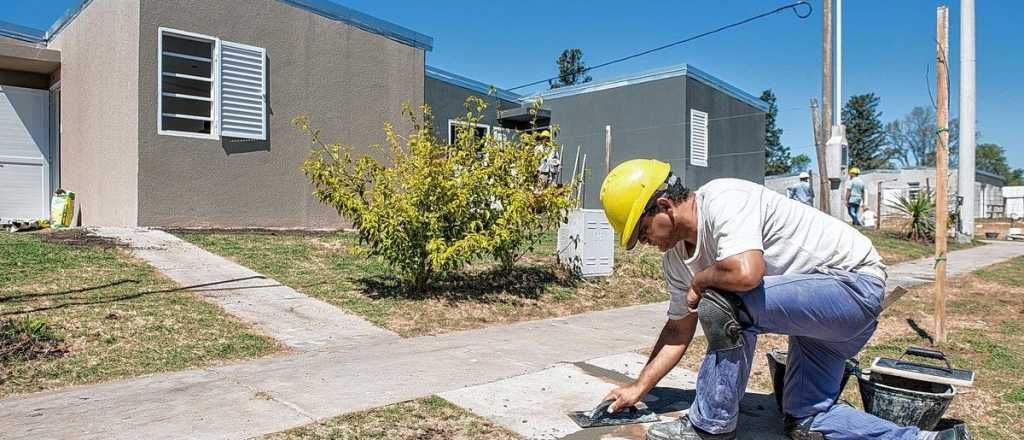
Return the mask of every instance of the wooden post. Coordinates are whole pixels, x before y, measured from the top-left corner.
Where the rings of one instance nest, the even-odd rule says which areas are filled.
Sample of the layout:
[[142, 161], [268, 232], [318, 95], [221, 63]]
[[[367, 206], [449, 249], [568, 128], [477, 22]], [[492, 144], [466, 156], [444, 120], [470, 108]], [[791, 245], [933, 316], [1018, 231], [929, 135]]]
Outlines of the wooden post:
[[825, 161], [827, 136], [821, 121], [821, 115], [818, 109], [817, 99], [811, 97], [812, 127], [814, 134], [819, 175], [819, 189], [818, 200], [820, 209], [825, 212], [830, 212], [829, 197], [830, 190], [829, 185], [826, 165]]
[[935, 241], [936, 262], [935, 269], [935, 343], [946, 343], [945, 301], [946, 267], [948, 213], [947, 200], [948, 142], [949, 137], [948, 124], [949, 99], [948, 68], [948, 8], [940, 5], [937, 9], [937, 65], [936, 69], [937, 81], [937, 101], [936, 124], [938, 135], [936, 146], [936, 222]]
[[611, 144], [611, 126], [606, 124], [605, 129], [605, 158], [604, 162], [605, 168], [605, 177], [610, 173], [610, 166]]
[[876, 194], [876, 225], [875, 229], [880, 231], [881, 227], [881, 222], [882, 218], [881, 213], [882, 189], [883, 180], [879, 180], [876, 184], [877, 185]]

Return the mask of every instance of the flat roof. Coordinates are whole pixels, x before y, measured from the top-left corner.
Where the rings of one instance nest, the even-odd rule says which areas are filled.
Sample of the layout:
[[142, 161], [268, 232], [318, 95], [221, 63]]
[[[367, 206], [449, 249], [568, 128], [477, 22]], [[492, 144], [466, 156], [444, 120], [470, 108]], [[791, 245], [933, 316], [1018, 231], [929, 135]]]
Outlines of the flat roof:
[[30, 43], [40, 43], [45, 41], [46, 32], [44, 31], [4, 21], [0, 21], [0, 36], [2, 36]]
[[425, 76], [430, 78], [465, 88], [481, 93], [485, 96], [495, 96], [501, 99], [514, 102], [521, 100], [523, 96], [518, 94], [494, 87], [485, 83], [432, 66], [426, 64], [425, 69]]
[[[429, 36], [341, 5], [328, 0], [276, 0], [282, 3], [305, 10], [329, 19], [345, 23], [350, 25], [426, 51], [432, 50], [433, 38]], [[70, 9], [45, 32], [39, 31], [30, 35], [38, 38], [32, 42], [40, 42], [47, 41], [57, 34], [81, 12], [93, 0], [81, 0], [77, 6]], [[4, 26], [0, 21], [0, 33]]]
[[[768, 104], [756, 97], [747, 93], [736, 87], [714, 76], [687, 64], [680, 64], [622, 77], [601, 81], [590, 82], [582, 84], [543, 91], [538, 94], [545, 99], [553, 99], [582, 94], [674, 77], [688, 76], [761, 110], [767, 112]], [[531, 101], [532, 97], [528, 97], [523, 99]]]

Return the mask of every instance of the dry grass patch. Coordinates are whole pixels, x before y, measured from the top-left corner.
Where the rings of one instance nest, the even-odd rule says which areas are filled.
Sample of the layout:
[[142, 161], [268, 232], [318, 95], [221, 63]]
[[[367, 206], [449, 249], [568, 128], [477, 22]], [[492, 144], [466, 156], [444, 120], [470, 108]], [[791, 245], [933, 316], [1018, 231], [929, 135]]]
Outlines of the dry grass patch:
[[262, 437], [265, 440], [402, 440], [408, 439], [425, 440], [515, 440], [522, 439], [517, 434], [498, 426], [483, 418], [475, 415], [439, 397], [431, 397], [387, 406], [367, 411], [344, 415], [314, 424]]
[[299, 291], [334, 304], [404, 336], [419, 336], [521, 321], [553, 317], [666, 300], [661, 272], [660, 255], [653, 249], [617, 254], [616, 274], [612, 277], [587, 281], [576, 279], [554, 266], [554, 240], [543, 241], [533, 253], [526, 255], [512, 271], [502, 271], [495, 263], [485, 262], [474, 265], [463, 272], [438, 281], [426, 291], [417, 291], [404, 287], [382, 264], [351, 252], [357, 236], [349, 233], [318, 235], [283, 233], [237, 234], [188, 232], [180, 234], [185, 239], [271, 277]]
[[160, 276], [149, 266], [132, 259], [108, 241], [75, 230], [26, 234], [0, 233], [0, 313], [0, 319], [24, 324], [22, 335], [45, 335], [51, 342], [60, 341], [48, 355], [5, 357], [0, 363], [0, 396], [95, 382], [211, 364], [226, 360], [261, 356], [283, 349], [276, 342], [250, 329], [190, 292], [183, 291], [173, 282]]

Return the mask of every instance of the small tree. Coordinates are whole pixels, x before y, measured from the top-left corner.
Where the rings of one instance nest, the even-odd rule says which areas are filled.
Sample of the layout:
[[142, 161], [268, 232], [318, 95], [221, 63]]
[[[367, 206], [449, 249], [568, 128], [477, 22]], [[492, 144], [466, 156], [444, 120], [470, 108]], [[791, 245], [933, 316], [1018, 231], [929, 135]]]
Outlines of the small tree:
[[801, 154], [791, 158], [790, 163], [790, 171], [797, 172], [801, 172], [808, 171], [811, 163], [811, 158], [805, 154]]
[[563, 50], [556, 62], [559, 69], [559, 79], [556, 81], [549, 81], [549, 86], [551, 89], [589, 82], [593, 79], [586, 72], [588, 68], [583, 60], [583, 54], [581, 49], [577, 48], [572, 48]]
[[777, 105], [777, 99], [771, 89], [763, 91], [760, 99], [768, 104], [768, 110], [766, 114], [765, 125], [765, 171], [766, 175], [774, 175], [783, 174], [789, 172], [791, 166], [789, 149], [781, 144], [781, 136], [784, 130], [777, 127], [776, 122], [778, 110]]
[[885, 129], [881, 121], [881, 113], [878, 109], [880, 99], [872, 93], [851, 96], [842, 110], [842, 121], [846, 128], [846, 133], [849, 149], [849, 155], [850, 163], [864, 169], [870, 169], [889, 168], [892, 151], [886, 148], [887, 141]]
[[466, 100], [467, 112], [458, 128], [455, 144], [450, 144], [433, 136], [429, 107], [421, 107], [422, 120], [406, 105], [405, 112], [414, 127], [406, 137], [398, 136], [390, 124], [385, 124], [386, 145], [370, 147], [382, 152], [383, 161], [367, 155], [355, 159], [350, 146], [322, 143], [319, 130], [312, 129], [306, 117], [295, 118], [294, 124], [311, 137], [314, 148], [301, 168], [314, 186], [314, 195], [353, 223], [359, 234], [361, 245], [358, 250], [387, 264], [418, 290], [426, 289], [433, 278], [461, 269], [469, 262], [492, 254], [505, 264], [511, 266], [523, 251], [534, 243], [544, 229], [556, 224], [570, 204], [571, 187], [540, 185], [537, 170], [541, 160], [555, 148], [549, 139], [525, 133], [513, 140], [479, 137], [474, 128], [486, 106], [481, 98], [473, 97]]

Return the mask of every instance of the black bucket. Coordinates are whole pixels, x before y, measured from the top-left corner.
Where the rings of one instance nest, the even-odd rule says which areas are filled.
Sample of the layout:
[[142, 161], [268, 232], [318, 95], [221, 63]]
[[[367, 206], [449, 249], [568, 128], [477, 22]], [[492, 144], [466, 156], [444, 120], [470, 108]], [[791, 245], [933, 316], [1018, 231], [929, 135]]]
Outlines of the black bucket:
[[947, 409], [955, 395], [955, 388], [950, 385], [923, 381], [882, 374], [871, 374], [867, 370], [857, 375], [862, 401], [866, 412], [903, 426], [916, 426], [925, 430], [933, 430]]
[[[784, 387], [784, 382], [786, 371], [787, 352], [773, 348], [766, 354], [773, 387], [773, 392], [777, 405], [778, 410], [782, 413], [782, 402]], [[847, 384], [850, 376], [856, 371], [856, 361], [852, 360], [847, 360], [845, 371], [839, 390], [839, 394], [841, 395]]]

